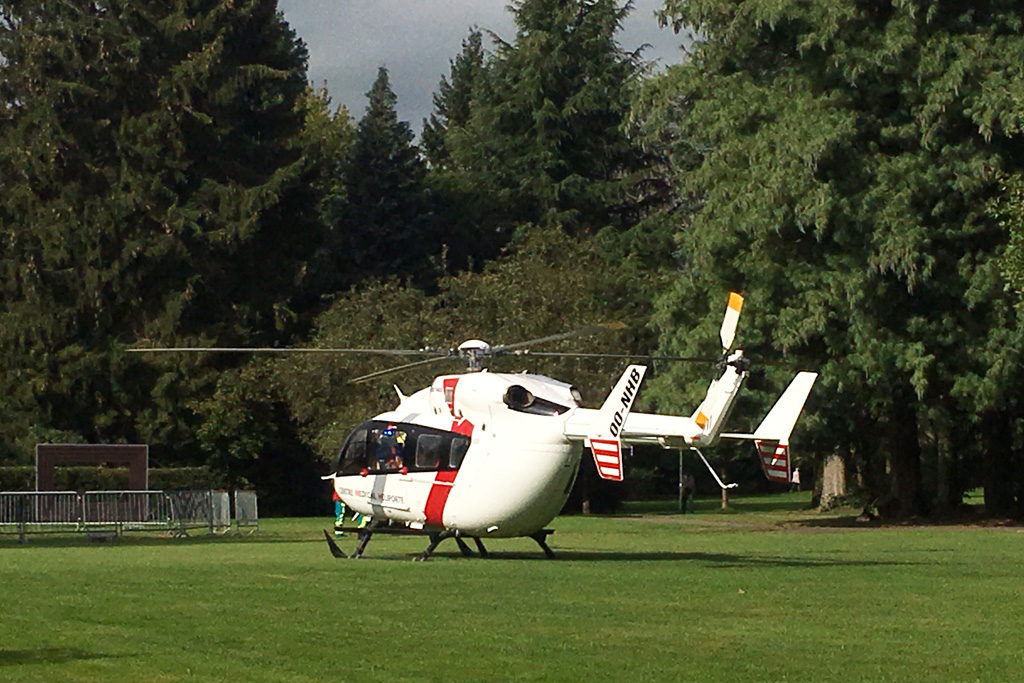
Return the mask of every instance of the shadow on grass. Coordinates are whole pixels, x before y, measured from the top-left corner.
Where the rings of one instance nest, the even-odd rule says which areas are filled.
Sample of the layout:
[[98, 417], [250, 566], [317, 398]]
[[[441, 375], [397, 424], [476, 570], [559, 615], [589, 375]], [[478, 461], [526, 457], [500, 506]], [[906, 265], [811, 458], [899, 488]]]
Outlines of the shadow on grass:
[[[563, 550], [555, 549], [555, 559], [548, 558], [540, 552], [515, 551], [511, 552], [490, 551], [488, 558], [466, 557], [455, 551], [435, 552], [430, 560], [440, 559], [487, 561], [537, 561], [558, 563], [593, 562], [685, 562], [700, 563], [716, 568], [789, 567], [832, 567], [909, 566], [923, 564], [918, 562], [882, 560], [828, 559], [789, 557], [773, 557], [720, 553], [645, 551], [599, 551]], [[417, 558], [418, 554], [375, 556], [367, 554], [364, 559], [412, 561]]]
[[[741, 496], [733, 494], [729, 500], [729, 507], [722, 510], [719, 498], [701, 498], [693, 501], [691, 512], [726, 515], [759, 512], [798, 512], [811, 510], [811, 492], [796, 492], [782, 494]], [[619, 515], [681, 514], [677, 500], [663, 500], [625, 501]]]
[[91, 652], [77, 648], [57, 647], [44, 647], [39, 648], [16, 650], [0, 649], [0, 667], [36, 664], [57, 664], [78, 661], [110, 658], [116, 656], [100, 653]]
[[160, 547], [229, 544], [242, 544], [323, 543], [318, 527], [300, 535], [251, 534], [243, 535], [229, 534], [225, 535], [213, 534], [201, 534], [185, 536], [159, 535], [142, 535], [143, 532], [129, 532], [118, 538], [91, 539], [83, 533], [63, 534], [58, 535], [45, 533], [29, 534], [25, 542], [20, 542], [16, 536], [0, 536], [0, 548], [48, 548], [52, 549], [102, 547]]
[[723, 553], [640, 551], [628, 552], [576, 551], [556, 551], [556, 560], [575, 561], [661, 561], [696, 562], [719, 568], [736, 567], [845, 567], [868, 566], [891, 566], [917, 564], [910, 562], [882, 560], [836, 559], [802, 558], [798, 557], [777, 557]]
[[825, 529], [866, 529], [881, 528], [886, 525], [877, 520], [866, 520], [855, 514], [848, 515], [830, 515], [812, 519], [803, 519], [789, 523], [790, 528]]

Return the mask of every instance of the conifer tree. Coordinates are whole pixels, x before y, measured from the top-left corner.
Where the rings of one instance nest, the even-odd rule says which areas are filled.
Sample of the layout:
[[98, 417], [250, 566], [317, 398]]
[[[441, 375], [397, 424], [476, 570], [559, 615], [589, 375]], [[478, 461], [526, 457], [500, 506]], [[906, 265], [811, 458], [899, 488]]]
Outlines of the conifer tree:
[[444, 256], [443, 267], [448, 274], [469, 268], [475, 269], [496, 256], [509, 240], [511, 232], [494, 224], [492, 197], [469, 168], [461, 165], [452, 158], [450, 146], [466, 136], [475, 103], [477, 89], [485, 86], [487, 65], [480, 31], [474, 28], [463, 42], [461, 53], [451, 62], [450, 79], [443, 77], [433, 97], [434, 111], [424, 124], [420, 143], [429, 169], [425, 182], [430, 191], [431, 212], [437, 226]]
[[421, 145], [426, 159], [432, 170], [444, 170], [451, 161], [446, 138], [449, 132], [464, 129], [470, 119], [475, 89], [482, 80], [485, 68], [482, 35], [480, 29], [473, 29], [462, 44], [462, 52], [451, 62], [450, 79], [443, 77], [433, 97], [434, 112], [424, 121], [421, 136]]
[[490, 219], [494, 226], [509, 228], [518, 224], [558, 225], [575, 236], [594, 232], [606, 226], [621, 227], [636, 219], [630, 210], [630, 174], [639, 163], [638, 153], [626, 135], [630, 98], [643, 70], [637, 55], [624, 52], [614, 38], [632, 4], [619, 8], [613, 0], [582, 1], [524, 0], [513, 5], [517, 30], [514, 43], [500, 43], [473, 102], [471, 119], [463, 134], [447, 136], [454, 166], [467, 172], [463, 183], [483, 189], [492, 208]]
[[[869, 495], [908, 515], [957, 506], [965, 486], [985, 481], [987, 506], [1001, 514], [1024, 512], [1019, 442], [1024, 425], [1018, 420], [1021, 331], [999, 270], [1008, 235], [985, 210], [997, 188], [998, 171], [1017, 172], [1023, 161], [1019, 107], [1014, 106], [1024, 42], [1021, 10], [1011, 3], [954, 4], [826, 2], [778, 3], [761, 0], [668, 0], [665, 18], [702, 36], [690, 61], [665, 75], [663, 127], [678, 126], [684, 133], [681, 143], [700, 153], [692, 171], [677, 178], [680, 194], [698, 198], [700, 207], [680, 242], [688, 261], [687, 273], [661, 301], [666, 351], [685, 352], [692, 342], [671, 329], [696, 310], [694, 302], [716, 301], [729, 287], [744, 290], [748, 303], [744, 326], [748, 352], [791, 354], [822, 371], [811, 406], [819, 412], [820, 428], [806, 444], [823, 454], [837, 450], [864, 477]], [[703, 324], [709, 330], [719, 315], [713, 308]]]
[[5, 439], [26, 454], [36, 440], [137, 441], [154, 443], [156, 460], [201, 459], [193, 430], [203, 419], [195, 403], [214, 383], [223, 363], [176, 359], [154, 364], [124, 354], [124, 346], [140, 344], [277, 342], [297, 318], [289, 299], [303, 287], [305, 260], [320, 240], [304, 150], [297, 142], [304, 122], [305, 49], [279, 15], [274, 0], [81, 3], [29, 0], [0, 4], [0, 217], [3, 233], [0, 316], [3, 373], [2, 428]]
[[374, 83], [367, 95], [369, 102], [365, 113], [358, 123], [351, 147], [339, 170], [345, 199], [333, 205], [328, 214], [333, 233], [332, 239], [338, 259], [336, 268], [349, 275], [349, 286], [369, 277], [398, 276], [427, 281], [433, 270], [432, 259], [440, 249], [433, 231], [424, 183], [426, 168], [413, 141], [413, 134], [408, 122], [399, 121], [396, 109], [397, 99], [391, 88], [387, 68], [381, 67]]

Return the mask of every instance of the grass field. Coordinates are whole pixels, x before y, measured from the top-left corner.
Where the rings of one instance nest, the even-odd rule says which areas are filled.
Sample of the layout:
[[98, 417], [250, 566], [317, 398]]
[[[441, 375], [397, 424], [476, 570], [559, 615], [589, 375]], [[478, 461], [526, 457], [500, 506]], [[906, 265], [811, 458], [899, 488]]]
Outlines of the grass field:
[[1009, 681], [1024, 679], [1024, 529], [947, 526], [860, 529], [840, 516], [803, 511], [808, 493], [737, 500], [733, 511], [716, 512], [714, 500], [700, 503], [697, 515], [671, 515], [671, 505], [637, 505], [618, 518], [559, 517], [551, 542], [560, 559], [548, 561], [529, 540], [492, 541], [492, 560], [463, 559], [449, 540], [427, 564], [406, 561], [426, 545], [422, 538], [374, 537], [363, 560], [334, 560], [321, 537], [330, 519], [262, 520], [259, 536], [179, 539], [138, 535], [96, 544], [79, 537], [35, 537], [26, 545], [0, 536], [0, 680], [192, 681], [197, 680], [270, 681], [580, 680], [651, 681]]

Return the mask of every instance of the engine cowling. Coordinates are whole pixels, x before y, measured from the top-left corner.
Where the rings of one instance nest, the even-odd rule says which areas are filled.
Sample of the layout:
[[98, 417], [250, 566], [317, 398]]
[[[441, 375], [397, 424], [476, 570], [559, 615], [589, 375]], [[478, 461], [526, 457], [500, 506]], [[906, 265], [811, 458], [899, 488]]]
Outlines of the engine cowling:
[[521, 385], [510, 385], [504, 394], [503, 401], [506, 405], [514, 410], [523, 410], [533, 405], [535, 398], [531, 392]]

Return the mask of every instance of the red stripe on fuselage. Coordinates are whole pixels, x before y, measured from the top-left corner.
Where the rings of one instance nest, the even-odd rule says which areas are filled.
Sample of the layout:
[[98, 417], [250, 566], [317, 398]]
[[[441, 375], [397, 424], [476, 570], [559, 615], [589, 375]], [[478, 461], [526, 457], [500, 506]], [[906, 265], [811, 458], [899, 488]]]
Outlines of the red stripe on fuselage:
[[474, 425], [466, 419], [462, 418], [453, 421], [451, 428], [451, 432], [471, 438], [474, 430]]
[[435, 526], [443, 526], [443, 515], [445, 506], [453, 484], [458, 474], [458, 470], [438, 471], [428, 496], [425, 507], [425, 524]]
[[[438, 472], [433, 483], [427, 499], [424, 511], [425, 519], [425, 524], [435, 526], [443, 526], [443, 514], [451, 488], [458, 474], [458, 470], [444, 470]], [[457, 434], [471, 438], [475, 427], [470, 421], [463, 418], [457, 418], [452, 422], [451, 431]], [[452, 387], [454, 391], [454, 381]]]

